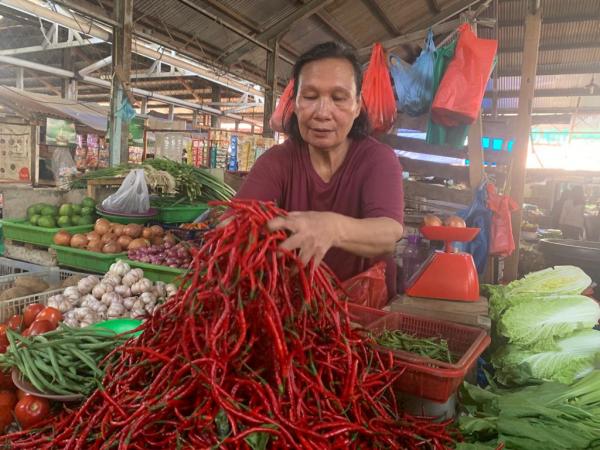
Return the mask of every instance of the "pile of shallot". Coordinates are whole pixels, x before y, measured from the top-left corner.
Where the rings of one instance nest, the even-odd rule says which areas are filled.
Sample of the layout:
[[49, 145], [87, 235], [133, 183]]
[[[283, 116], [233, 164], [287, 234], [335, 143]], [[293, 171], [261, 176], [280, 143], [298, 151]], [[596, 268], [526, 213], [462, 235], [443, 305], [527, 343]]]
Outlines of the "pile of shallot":
[[157, 306], [176, 292], [177, 288], [172, 284], [167, 284], [160, 282], [155, 283], [144, 277], [143, 269], [133, 269], [126, 263], [120, 260], [111, 266], [106, 275], [101, 279], [96, 276], [91, 275], [81, 279], [76, 286], [67, 287], [62, 294], [53, 295], [48, 300], [48, 305], [57, 309], [62, 313], [65, 324], [74, 327], [84, 327], [107, 319], [126, 318], [141, 319], [151, 314]]
[[181, 242], [176, 244], [170, 242], [166, 242], [161, 245], [153, 245], [149, 247], [143, 247], [133, 250], [129, 250], [128, 255], [129, 259], [146, 263], [168, 266], [174, 268], [188, 268], [193, 258], [190, 249], [194, 244]]

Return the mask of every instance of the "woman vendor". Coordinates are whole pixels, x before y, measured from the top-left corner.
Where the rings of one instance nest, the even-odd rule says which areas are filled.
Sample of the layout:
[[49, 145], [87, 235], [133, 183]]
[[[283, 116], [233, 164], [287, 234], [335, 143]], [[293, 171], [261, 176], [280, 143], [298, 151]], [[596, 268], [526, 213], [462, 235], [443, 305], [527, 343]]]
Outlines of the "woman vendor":
[[355, 54], [337, 43], [329, 42], [318, 45], [299, 57], [293, 69], [294, 87], [294, 111], [289, 121], [282, 126], [289, 138], [282, 144], [274, 146], [258, 159], [237, 194], [237, 198], [273, 201], [280, 207], [290, 212], [288, 216], [274, 219], [268, 225], [273, 230], [287, 230], [291, 235], [281, 246], [290, 250], [297, 249], [303, 262], [327, 263], [341, 280], [346, 280], [369, 268], [375, 261], [386, 258], [386, 279], [389, 297], [396, 293], [396, 267], [392, 256], [397, 242], [403, 235], [403, 205], [402, 168], [392, 149], [369, 136], [368, 116], [361, 106], [361, 92], [362, 78], [361, 67]]

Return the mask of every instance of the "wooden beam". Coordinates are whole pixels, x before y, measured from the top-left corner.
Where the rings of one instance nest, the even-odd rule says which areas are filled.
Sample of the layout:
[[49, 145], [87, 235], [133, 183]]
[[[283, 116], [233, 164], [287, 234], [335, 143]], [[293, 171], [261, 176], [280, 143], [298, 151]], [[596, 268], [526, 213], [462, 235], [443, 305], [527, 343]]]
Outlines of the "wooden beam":
[[275, 108], [277, 80], [277, 67], [276, 69], [277, 54], [279, 50], [279, 45], [277, 40], [272, 40], [270, 43], [273, 49], [267, 56], [266, 72], [267, 83], [268, 87], [265, 92], [263, 118], [263, 137], [273, 137], [274, 133], [270, 126], [269, 121]]
[[393, 36], [397, 36], [400, 32], [399, 28], [390, 20], [388, 15], [379, 4], [377, 0], [362, 0], [363, 3], [369, 10], [373, 15], [384, 27], [389, 34]]
[[[600, 73], [600, 63], [596, 62], [587, 62], [583, 64], [564, 63], [562, 64], [539, 64], [537, 71], [537, 75], [565, 75]], [[517, 76], [521, 74], [522, 66], [515, 66], [513, 67], [507, 67], [498, 70], [498, 76]]]
[[353, 34], [346, 30], [337, 20], [337, 19], [325, 10], [323, 9], [316, 14], [319, 20], [329, 28], [336, 36], [342, 40], [347, 44], [356, 49], [361, 46], [360, 42], [355, 38]]
[[[575, 97], [598, 96], [600, 95], [600, 89], [591, 91], [590, 89], [583, 87], [573, 87], [569, 88], [545, 89], [536, 89], [533, 97], [540, 98], [567, 97]], [[519, 98], [519, 90], [504, 90], [497, 92], [497, 98]], [[488, 90], [485, 94], [485, 98], [492, 98], [493, 93]]]
[[[530, 130], [537, 67], [542, 20], [541, 12], [538, 8], [537, 11], [528, 11], [525, 22], [525, 32], [522, 69], [521, 76], [518, 119], [516, 121], [516, 138], [513, 152], [514, 161], [509, 182], [508, 192], [521, 208], [523, 203]], [[506, 259], [504, 267], [504, 281], [512, 281], [518, 277], [518, 270], [520, 235], [522, 215], [521, 209], [512, 214], [513, 234], [516, 248], [512, 255]]]
[[[303, 19], [312, 15], [333, 1], [334, 0], [311, 0], [298, 8], [292, 13], [274, 25], [253, 37], [259, 41], [265, 42], [279, 37], [289, 30], [293, 23]], [[238, 61], [241, 57], [253, 48], [253, 44], [245, 41], [239, 45], [235, 46], [223, 60], [224, 64], [231, 64]]]
[[431, 13], [436, 14], [440, 13], [441, 11], [440, 7], [437, 1], [438, 0], [425, 0], [429, 9]]

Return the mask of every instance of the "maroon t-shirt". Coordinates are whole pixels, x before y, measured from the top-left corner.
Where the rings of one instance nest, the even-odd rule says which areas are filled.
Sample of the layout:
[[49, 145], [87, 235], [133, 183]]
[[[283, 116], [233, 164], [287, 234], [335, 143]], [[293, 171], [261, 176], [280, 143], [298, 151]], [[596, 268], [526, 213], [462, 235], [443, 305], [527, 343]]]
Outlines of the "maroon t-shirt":
[[[402, 176], [402, 168], [397, 157], [391, 148], [370, 137], [352, 143], [341, 166], [333, 175], [329, 182], [325, 182], [313, 168], [307, 147], [288, 139], [283, 144], [274, 146], [257, 160], [237, 194], [237, 198], [267, 201], [275, 201], [278, 206], [288, 211], [329, 211], [355, 218], [369, 218], [388, 217], [402, 223], [404, 206]], [[331, 248], [323, 259], [342, 280], [348, 279], [370, 267], [375, 261], [352, 254], [338, 248]], [[396, 267], [392, 257], [387, 257], [387, 284], [390, 297], [396, 293]]]

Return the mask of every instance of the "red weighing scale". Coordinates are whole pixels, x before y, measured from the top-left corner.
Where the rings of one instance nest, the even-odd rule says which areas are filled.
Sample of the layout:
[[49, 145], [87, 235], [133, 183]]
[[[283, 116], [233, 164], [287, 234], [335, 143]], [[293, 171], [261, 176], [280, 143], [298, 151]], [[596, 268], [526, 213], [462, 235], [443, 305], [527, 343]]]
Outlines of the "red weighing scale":
[[409, 288], [405, 291], [408, 296], [460, 301], [477, 301], [480, 297], [478, 277], [477, 271], [471, 254], [460, 252], [456, 252], [452, 244], [454, 242], [468, 242], [474, 239], [479, 232], [479, 228], [462, 228], [443, 226], [424, 226], [420, 230], [424, 237], [430, 240], [445, 241], [445, 251], [434, 251], [409, 281]]

